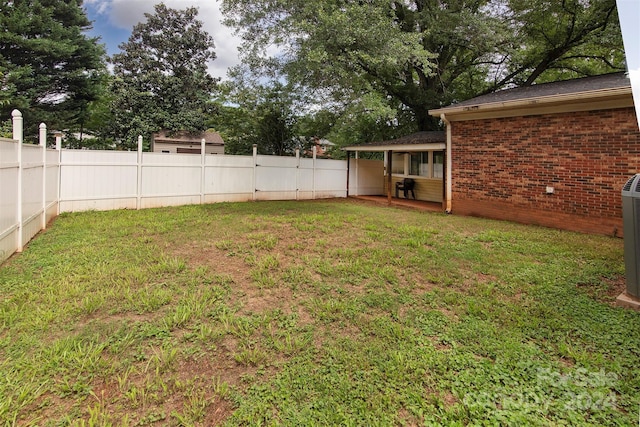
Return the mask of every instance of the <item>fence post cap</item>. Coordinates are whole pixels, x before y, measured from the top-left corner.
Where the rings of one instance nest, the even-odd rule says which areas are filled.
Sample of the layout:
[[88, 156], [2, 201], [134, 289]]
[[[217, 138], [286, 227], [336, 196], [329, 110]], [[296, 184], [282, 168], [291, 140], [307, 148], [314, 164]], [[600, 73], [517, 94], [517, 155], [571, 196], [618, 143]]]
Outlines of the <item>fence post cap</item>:
[[12, 117], [22, 117], [22, 113], [17, 109], [14, 109], [11, 114], [12, 114]]
[[39, 126], [39, 129], [46, 129], [47, 127], [45, 123], [41, 123]]

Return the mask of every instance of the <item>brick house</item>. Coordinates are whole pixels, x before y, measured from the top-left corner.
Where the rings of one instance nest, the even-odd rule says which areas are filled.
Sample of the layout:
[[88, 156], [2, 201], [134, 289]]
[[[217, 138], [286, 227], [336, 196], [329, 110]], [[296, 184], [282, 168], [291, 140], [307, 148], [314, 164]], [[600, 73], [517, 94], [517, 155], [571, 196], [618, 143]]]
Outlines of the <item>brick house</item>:
[[623, 72], [605, 75], [537, 85], [500, 91], [429, 112], [433, 116], [439, 117], [447, 124], [444, 206], [446, 210], [458, 214], [494, 218], [582, 232], [615, 235], [622, 235], [622, 212], [621, 189], [629, 177], [640, 171], [640, 133], [634, 108], [630, 81]]

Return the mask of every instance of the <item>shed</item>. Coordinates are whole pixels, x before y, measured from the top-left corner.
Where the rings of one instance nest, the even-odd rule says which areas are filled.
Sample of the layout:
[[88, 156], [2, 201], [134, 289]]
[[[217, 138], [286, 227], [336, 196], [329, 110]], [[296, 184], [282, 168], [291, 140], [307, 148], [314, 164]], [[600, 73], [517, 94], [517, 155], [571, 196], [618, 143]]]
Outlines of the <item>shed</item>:
[[199, 132], [190, 132], [186, 131], [170, 132], [165, 130], [153, 134], [151, 140], [151, 151], [165, 153], [180, 153], [201, 154], [201, 140], [205, 139], [205, 154], [224, 154], [224, 142], [219, 133], [213, 131]]
[[447, 126], [447, 181], [445, 187], [445, 204], [448, 211], [458, 214], [494, 218], [583, 232], [614, 235], [622, 235], [621, 188], [629, 177], [640, 170], [640, 133], [634, 108], [630, 81], [624, 72], [542, 84], [495, 92], [443, 108], [429, 111], [430, 115], [440, 117]]

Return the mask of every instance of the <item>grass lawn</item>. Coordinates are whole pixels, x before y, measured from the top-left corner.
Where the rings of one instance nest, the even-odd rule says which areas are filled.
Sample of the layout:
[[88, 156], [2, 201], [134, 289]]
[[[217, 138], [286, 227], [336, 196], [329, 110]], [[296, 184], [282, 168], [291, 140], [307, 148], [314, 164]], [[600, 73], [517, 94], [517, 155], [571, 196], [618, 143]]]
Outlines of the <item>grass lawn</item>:
[[0, 425], [79, 426], [192, 425], [351, 425], [637, 425], [640, 399], [640, 314], [612, 306], [615, 296], [624, 289], [623, 240], [471, 218], [382, 207], [349, 199], [311, 202], [267, 202], [207, 205], [145, 210], [63, 214], [22, 252], [0, 266]]

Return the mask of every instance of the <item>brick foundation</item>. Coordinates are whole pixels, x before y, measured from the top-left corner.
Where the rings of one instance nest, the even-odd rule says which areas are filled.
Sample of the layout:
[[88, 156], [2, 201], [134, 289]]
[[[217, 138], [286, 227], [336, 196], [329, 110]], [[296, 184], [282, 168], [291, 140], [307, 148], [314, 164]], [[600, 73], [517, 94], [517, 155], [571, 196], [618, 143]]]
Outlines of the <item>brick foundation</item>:
[[[452, 122], [452, 213], [495, 218], [583, 232], [622, 236], [621, 188], [629, 177], [640, 171], [640, 132], [633, 107], [619, 109], [456, 122]], [[547, 194], [547, 187], [553, 187], [553, 194]]]

